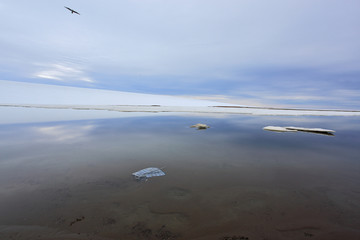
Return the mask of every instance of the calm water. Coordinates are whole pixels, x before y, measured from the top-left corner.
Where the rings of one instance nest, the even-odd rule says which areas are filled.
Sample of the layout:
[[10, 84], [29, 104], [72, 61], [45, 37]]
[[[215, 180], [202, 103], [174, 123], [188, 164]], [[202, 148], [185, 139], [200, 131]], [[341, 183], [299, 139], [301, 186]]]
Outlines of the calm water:
[[[0, 124], [0, 239], [148, 239], [152, 240], [169, 239], [249, 239], [360, 239], [360, 131], [359, 118], [343, 117], [286, 117], [230, 116], [213, 117], [199, 116], [163, 116], [155, 114], [145, 117], [22, 124]], [[313, 127], [336, 129], [335, 137], [306, 133], [278, 133], [261, 130], [266, 125]], [[164, 167], [166, 176], [149, 179], [145, 182], [135, 182], [130, 173], [147, 167]], [[188, 126], [204, 122], [212, 127], [207, 130], [196, 130]]]

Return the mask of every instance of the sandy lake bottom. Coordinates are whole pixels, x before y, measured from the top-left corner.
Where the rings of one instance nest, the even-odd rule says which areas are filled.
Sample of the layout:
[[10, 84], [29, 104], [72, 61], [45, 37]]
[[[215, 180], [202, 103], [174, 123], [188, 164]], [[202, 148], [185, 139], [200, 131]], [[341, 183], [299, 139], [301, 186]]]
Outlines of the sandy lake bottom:
[[[360, 126], [358, 117], [311, 117], [251, 116], [241, 115], [210, 117], [206, 116], [163, 116], [150, 113], [148, 116], [122, 118], [0, 125], [0, 239], [72, 240], [77, 239], [110, 240], [127, 239], [162, 240], [173, 239], [219, 240], [322, 239], [360, 239]], [[283, 126], [320, 127], [336, 130], [335, 137], [308, 133], [278, 133], [261, 130], [266, 125]], [[138, 183], [132, 178], [131, 173], [147, 167], [163, 167], [166, 175]], [[189, 127], [197, 123], [205, 123], [211, 127], [206, 130], [197, 130]]]

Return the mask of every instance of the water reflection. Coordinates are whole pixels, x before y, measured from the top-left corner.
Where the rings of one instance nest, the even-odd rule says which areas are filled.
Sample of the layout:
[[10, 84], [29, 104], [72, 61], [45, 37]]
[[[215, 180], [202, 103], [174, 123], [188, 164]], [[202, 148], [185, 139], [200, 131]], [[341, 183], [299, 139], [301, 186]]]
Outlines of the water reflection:
[[80, 141], [90, 135], [90, 133], [95, 127], [94, 125], [88, 124], [89, 125], [74, 126], [64, 125], [44, 126], [34, 127], [33, 129], [39, 136], [35, 139], [41, 139], [41, 141], [53, 141], [57, 142], [72, 141]]
[[[303, 133], [291, 134], [279, 134], [261, 130], [266, 125], [298, 125], [299, 117], [273, 117], [231, 116], [222, 118], [166, 116], [145, 117], [30, 124], [0, 125], [0, 145], [1, 149], [0, 166], [0, 239], [47, 239], [52, 238], [73, 239], [227, 239], [231, 236], [253, 239], [303, 239], [311, 235], [320, 239], [330, 239], [341, 234], [348, 239], [359, 237], [360, 216], [359, 173], [358, 149], [360, 128], [357, 124], [358, 118], [302, 117], [302, 127], [322, 127], [337, 130], [335, 137]], [[164, 167], [166, 175], [160, 178], [152, 178], [145, 182], [135, 182], [130, 173], [147, 167]], [[189, 127], [199, 122], [206, 123], [211, 127], [204, 131], [196, 131]]]

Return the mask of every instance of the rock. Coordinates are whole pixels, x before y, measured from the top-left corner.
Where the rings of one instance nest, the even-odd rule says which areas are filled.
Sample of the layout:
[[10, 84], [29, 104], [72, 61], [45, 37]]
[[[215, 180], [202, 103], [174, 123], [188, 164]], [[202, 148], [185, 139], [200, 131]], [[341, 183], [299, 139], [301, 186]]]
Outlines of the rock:
[[203, 130], [211, 127], [208, 126], [208, 125], [200, 123], [194, 125], [192, 125], [191, 128], [197, 128], [199, 130]]

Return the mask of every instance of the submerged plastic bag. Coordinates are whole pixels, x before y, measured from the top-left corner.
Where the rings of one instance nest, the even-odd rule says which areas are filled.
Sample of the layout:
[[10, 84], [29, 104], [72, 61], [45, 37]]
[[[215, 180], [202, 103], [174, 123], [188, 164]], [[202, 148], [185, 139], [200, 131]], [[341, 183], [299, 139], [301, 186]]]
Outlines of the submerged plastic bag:
[[145, 180], [152, 177], [160, 176], [164, 176], [165, 174], [161, 169], [153, 167], [149, 167], [151, 168], [146, 168], [133, 173], [131, 174], [136, 178], [134, 179], [140, 180], [144, 179]]

